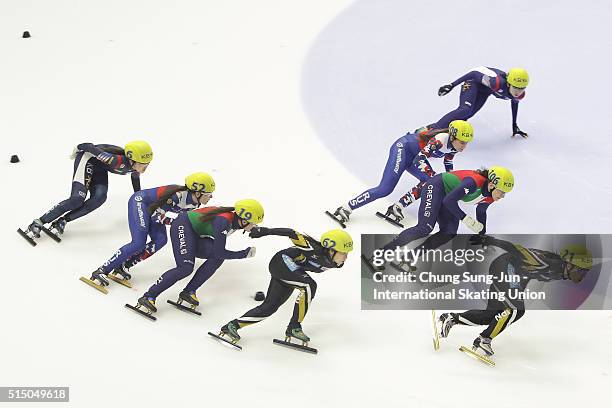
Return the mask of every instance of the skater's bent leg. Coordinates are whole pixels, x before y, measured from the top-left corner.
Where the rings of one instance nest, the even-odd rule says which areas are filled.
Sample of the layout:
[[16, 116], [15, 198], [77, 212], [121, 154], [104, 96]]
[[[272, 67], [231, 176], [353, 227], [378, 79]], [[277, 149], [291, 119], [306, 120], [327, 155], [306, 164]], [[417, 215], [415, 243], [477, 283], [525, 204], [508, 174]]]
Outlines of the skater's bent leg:
[[493, 339], [506, 329], [509, 325], [517, 321], [524, 315], [525, 311], [524, 309], [516, 309], [506, 308], [505, 310], [499, 311], [494, 315], [494, 317], [489, 325], [481, 334], [482, 337], [487, 337]]
[[73, 182], [72, 186], [71, 197], [59, 203], [53, 207], [42, 216], [40, 218], [41, 222], [44, 224], [50, 223], [67, 212], [75, 210], [83, 206], [87, 192], [85, 185], [78, 182]]
[[149, 227], [151, 222], [141, 195], [137, 193], [132, 196], [128, 202], [128, 223], [132, 240], [127, 244], [121, 247], [103, 266], [104, 272], [108, 273], [116, 268], [133, 256], [141, 252], [145, 248]]
[[92, 212], [99, 207], [106, 201], [107, 197], [108, 185], [106, 184], [95, 184], [91, 183], [93, 184], [90, 190], [90, 198], [85, 201], [81, 207], [68, 213], [64, 218], [69, 222], [79, 218]]
[[443, 129], [448, 127], [449, 123], [455, 120], [466, 120], [470, 118], [481, 108], [484, 101], [478, 106], [476, 105], [478, 94], [478, 89], [477, 85], [468, 81], [461, 85], [460, 99], [458, 108], [446, 114], [434, 124], [430, 125], [431, 128], [436, 129]]
[[192, 278], [186, 286], [184, 290], [188, 292], [194, 292], [204, 284], [218, 269], [224, 261], [224, 259], [214, 258], [210, 258], [205, 261], [197, 270]]
[[292, 317], [288, 326], [289, 329], [301, 327], [301, 323], [307, 314], [310, 304], [316, 293], [317, 285], [315, 281], [309, 277], [307, 278], [301, 278], [300, 282], [296, 281], [284, 281], [287, 283], [295, 285], [300, 291], [295, 303]]
[[405, 144], [400, 138], [390, 148], [387, 162], [385, 166], [381, 180], [378, 186], [369, 189], [349, 201], [349, 207], [353, 210], [366, 205], [382, 197], [387, 196], [392, 193], [405, 169], [409, 158], [412, 161], [412, 157], [408, 158]]
[[422, 238], [430, 234], [434, 228], [444, 195], [444, 186], [441, 177], [430, 179], [424, 186], [422, 192], [422, 196], [419, 209], [418, 222], [416, 226], [406, 229], [390, 242], [382, 248], [385, 250], [392, 250], [405, 245], [417, 239]]
[[275, 313], [282, 304], [284, 304], [294, 290], [294, 288], [281, 282], [281, 281], [275, 278], [272, 278], [268, 288], [265, 300], [258, 306], [248, 311], [238, 318], [239, 327], [241, 328], [261, 321]]
[[175, 261], [177, 266], [163, 274], [154, 285], [150, 287], [144, 295], [151, 298], [155, 298], [161, 293], [167, 289], [179, 280], [184, 278], [192, 273], [195, 264], [197, 235], [192, 228], [186, 213], [179, 216], [171, 225], [170, 234]]

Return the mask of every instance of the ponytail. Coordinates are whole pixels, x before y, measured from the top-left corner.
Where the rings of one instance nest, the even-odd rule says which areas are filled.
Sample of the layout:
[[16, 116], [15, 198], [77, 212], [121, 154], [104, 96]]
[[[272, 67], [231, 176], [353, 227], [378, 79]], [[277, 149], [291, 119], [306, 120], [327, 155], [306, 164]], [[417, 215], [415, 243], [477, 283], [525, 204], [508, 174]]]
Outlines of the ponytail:
[[174, 194], [181, 191], [187, 191], [188, 189], [186, 185], [181, 186], [177, 185], [173, 185], [168, 187], [168, 188], [160, 198], [150, 205], [148, 209], [149, 215], [152, 215], [161, 205], [165, 204], [170, 197]]
[[447, 133], [449, 132], [448, 128], [443, 128], [445, 129], [434, 129], [427, 131], [418, 133], [417, 136], [419, 142], [422, 143], [426, 144], [433, 138], [437, 135], [443, 133]]
[[488, 180], [488, 175], [489, 171], [486, 167], [482, 167], [482, 168], [474, 170], [474, 172], [475, 172], [480, 175], [484, 177], [484, 178]]
[[203, 223], [209, 221], [219, 214], [231, 212], [235, 210], [235, 208], [233, 207], [219, 207], [203, 214], [199, 217], [199, 222]]

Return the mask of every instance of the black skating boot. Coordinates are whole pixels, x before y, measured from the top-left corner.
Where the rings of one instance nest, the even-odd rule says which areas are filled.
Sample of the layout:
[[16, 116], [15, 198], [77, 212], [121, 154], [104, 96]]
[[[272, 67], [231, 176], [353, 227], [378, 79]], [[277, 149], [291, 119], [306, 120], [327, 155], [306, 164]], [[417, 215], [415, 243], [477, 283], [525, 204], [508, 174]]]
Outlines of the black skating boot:
[[221, 336], [225, 335], [229, 337], [232, 343], [235, 343], [241, 339], [241, 337], [238, 333], [239, 325], [238, 320], [233, 320], [224, 325], [220, 330], [220, 336]]
[[454, 314], [450, 313], [444, 313], [439, 316], [440, 327], [440, 337], [444, 338], [448, 337], [451, 328], [457, 323], [455, 319]]
[[51, 223], [50, 229], [54, 232], [59, 235], [63, 235], [67, 222], [67, 220], [63, 217], [61, 217]]
[[182, 301], [186, 302], [193, 308], [197, 308], [195, 307], [199, 306], [199, 301], [195, 293], [196, 292], [191, 292], [184, 290], [179, 294], [179, 302]]
[[26, 234], [30, 233], [34, 238], [40, 238], [40, 234], [42, 229], [44, 226], [40, 219], [35, 219], [28, 227], [25, 232], [26, 232]]
[[310, 340], [310, 338], [303, 332], [302, 328], [298, 326], [299, 327], [287, 327], [285, 334], [286, 338], [285, 339], [286, 342], [290, 342], [290, 338], [295, 338], [303, 342], [303, 344], [307, 344]]
[[99, 285], [104, 287], [109, 285], [109, 282], [106, 275], [107, 275], [102, 268], [98, 268], [97, 270], [93, 272], [90, 278], [91, 281]]
[[473, 351], [482, 350], [487, 356], [491, 356], [495, 353], [494, 352], [491, 345], [491, 341], [492, 339], [487, 337], [479, 336], [479, 337], [475, 339], [473, 345]]
[[141, 306], [145, 308], [149, 313], [153, 313], [157, 312], [157, 309], [155, 305], [155, 299], [148, 297], [145, 295], [138, 299], [138, 306]]
[[118, 276], [120, 276], [120, 279], [127, 281], [131, 279], [131, 274], [128, 272], [129, 270], [126, 266], [124, 262], [122, 265], [114, 269], [111, 273], [112, 274]]

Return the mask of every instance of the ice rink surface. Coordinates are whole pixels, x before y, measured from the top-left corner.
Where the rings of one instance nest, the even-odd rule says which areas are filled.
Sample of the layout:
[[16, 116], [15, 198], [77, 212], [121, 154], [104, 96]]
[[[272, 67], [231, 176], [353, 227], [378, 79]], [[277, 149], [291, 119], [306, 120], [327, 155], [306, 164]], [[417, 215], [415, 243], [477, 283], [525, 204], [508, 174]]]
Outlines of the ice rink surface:
[[[290, 243], [279, 237], [251, 240], [239, 234], [228, 238], [230, 248], [258, 247], [256, 258], [227, 261], [199, 291], [203, 317], [190, 316], [165, 304], [184, 287], [179, 283], [159, 297], [158, 322], [152, 323], [126, 310], [173, 262], [170, 246], [133, 270], [134, 291], [114, 284], [106, 296], [79, 282], [129, 239], [125, 212], [131, 189], [129, 178], [111, 175], [108, 202], [92, 215], [70, 224], [61, 245], [45, 238], [33, 249], [14, 232], [69, 194], [72, 163], [68, 157], [74, 145], [86, 141], [121, 145], [132, 139], [147, 139], [156, 155], [142, 180], [144, 188], [181, 182], [192, 171], [209, 171], [218, 185], [211, 204], [232, 204], [238, 198], [256, 198], [265, 205], [267, 226], [288, 226], [316, 236], [335, 225], [321, 213], [344, 202], [378, 181], [390, 143], [407, 131], [434, 121], [458, 104], [457, 90], [439, 99], [436, 90], [479, 64], [506, 69], [520, 64], [529, 70], [532, 82], [519, 109], [519, 125], [532, 136], [526, 140], [511, 140], [510, 103], [492, 99], [473, 120], [477, 139], [456, 161], [456, 169], [498, 164], [512, 168], [517, 188], [490, 211], [488, 230], [493, 233], [609, 233], [612, 229], [610, 174], [612, 143], [608, 122], [612, 109], [607, 93], [612, 7], [607, 1], [419, 2], [394, 0], [256, 1], [4, 1], [0, 3], [0, 113], [3, 232], [4, 261], [0, 294], [0, 386], [71, 386], [71, 407], [133, 406], [178, 407], [238, 404], [251, 407], [307, 406], [522, 407], [545, 406], [567, 407], [605, 405], [612, 374], [612, 311], [531, 312], [494, 340], [497, 366], [493, 370], [458, 353], [459, 345], [471, 343], [479, 329], [456, 327], [437, 354], [431, 347], [429, 311], [360, 311], [359, 244], [343, 268], [314, 276], [320, 287], [303, 326], [320, 354], [312, 356], [274, 346], [271, 339], [282, 335], [291, 312], [291, 300], [265, 322], [242, 330], [242, 353], [227, 348], [205, 335], [256, 305], [252, 294], [268, 287], [268, 258]], [[371, 215], [391, 203], [383, 199], [356, 213], [348, 230], [358, 242], [359, 233], [397, 232]], [[22, 163], [8, 164], [10, 154], [19, 154]], [[405, 176], [399, 186], [411, 186], [414, 181]], [[19, 38], [28, 29], [33, 38]]]

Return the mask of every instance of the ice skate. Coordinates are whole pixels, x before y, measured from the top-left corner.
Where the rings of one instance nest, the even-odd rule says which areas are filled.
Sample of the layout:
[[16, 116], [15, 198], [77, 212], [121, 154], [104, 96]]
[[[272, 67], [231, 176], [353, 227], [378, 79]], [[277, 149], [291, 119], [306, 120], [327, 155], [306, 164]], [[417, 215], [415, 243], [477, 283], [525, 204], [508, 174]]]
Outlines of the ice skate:
[[128, 281], [131, 279], [131, 275], [128, 271], [128, 268], [123, 264], [116, 268], [106, 276], [115, 282], [130, 288], [132, 288], [132, 284]]
[[41, 219], [36, 219], [24, 230], [20, 228], [17, 231], [25, 240], [33, 246], [36, 246], [35, 238], [36, 239], [40, 238], [40, 234], [44, 226], [40, 220]]
[[378, 266], [374, 265], [374, 261], [373, 256], [368, 258], [364, 255], [361, 255], [362, 260], [366, 265], [372, 274], [376, 273], [377, 272], [381, 272], [385, 270], [385, 268], [384, 264]]
[[103, 270], [102, 268], [98, 268], [97, 270], [93, 272], [90, 278], [82, 277], [79, 279], [83, 282], [89, 285], [103, 293], [107, 295], [108, 291], [105, 287], [109, 285], [109, 282], [107, 278], [107, 274]]
[[331, 212], [327, 211], [325, 213], [332, 218], [342, 226], [342, 228], [346, 228], [346, 224], [349, 221], [351, 212], [353, 211], [351, 209], [344, 206], [340, 206], [333, 212], [335, 213], [329, 213]]
[[401, 222], [404, 218], [401, 206], [397, 202], [387, 208], [385, 215], [379, 212], [376, 212], [376, 215], [390, 223], [400, 228], [404, 228], [404, 226]]
[[63, 235], [67, 222], [65, 218], [61, 217], [51, 223], [50, 230], [57, 235]]
[[487, 354], [487, 356], [491, 356], [495, 353], [494, 352], [491, 345], [491, 339], [487, 337], [480, 336], [474, 340], [473, 345], [473, 350], [476, 351], [481, 350]]
[[[492, 339], [480, 336], [474, 340], [473, 346], [471, 349], [465, 346], [461, 346], [459, 350], [463, 352], [471, 357], [491, 366], [495, 366], [495, 362], [489, 358], [493, 355], [493, 350], [491, 346], [491, 340]], [[478, 352], [480, 351], [484, 353]]]
[[[297, 350], [306, 352], [314, 354], [318, 354], [318, 350], [307, 346], [310, 339], [303, 331], [301, 327], [297, 327], [291, 328], [287, 327], [285, 334], [285, 340], [273, 339], [274, 344], [280, 345]], [[292, 343], [291, 340], [292, 338], [297, 339], [303, 343], [301, 344]]]
[[219, 334], [217, 335], [209, 331], [208, 334], [216, 339], [224, 342], [231, 345], [237, 349], [242, 350], [242, 347], [237, 344], [237, 343], [241, 338], [238, 332], [239, 324], [237, 320], [232, 320], [225, 325], [221, 327]]
[[303, 345], [307, 345], [310, 340], [310, 339], [303, 331], [301, 327], [296, 327], [298, 328], [291, 328], [293, 329], [287, 328], [287, 329], [285, 333], [285, 341], [290, 343], [291, 339], [291, 338], [295, 338], [301, 341], [302, 341]]
[[[195, 293], [196, 292], [191, 292], [184, 290], [179, 294], [179, 299], [175, 302], [167, 299], [167, 303], [168, 303], [176, 307], [181, 310], [192, 313], [197, 315], [201, 315], [201, 313], [195, 309], [199, 306], [199, 301]], [[182, 304], [186, 303], [187, 305]]]
[[440, 331], [440, 337], [444, 338], [448, 337], [450, 330], [456, 323], [456, 322], [452, 313], [444, 313], [439, 316]]
[[148, 297], [145, 295], [138, 299], [136, 307], [129, 304], [125, 304], [125, 308], [126, 307], [130, 309], [151, 320], [155, 321], [156, 317], [152, 315], [158, 311], [155, 305], [155, 299]]

